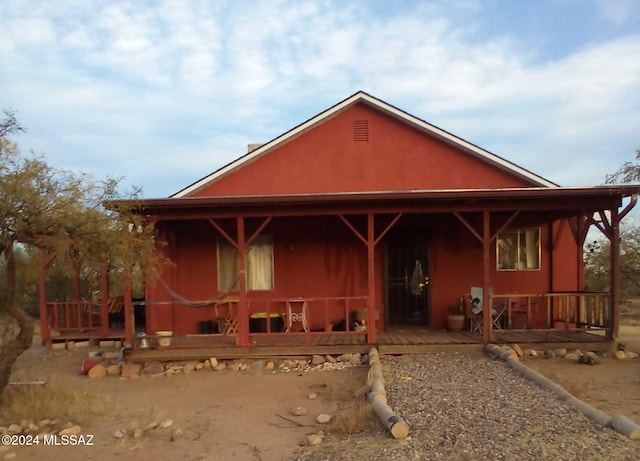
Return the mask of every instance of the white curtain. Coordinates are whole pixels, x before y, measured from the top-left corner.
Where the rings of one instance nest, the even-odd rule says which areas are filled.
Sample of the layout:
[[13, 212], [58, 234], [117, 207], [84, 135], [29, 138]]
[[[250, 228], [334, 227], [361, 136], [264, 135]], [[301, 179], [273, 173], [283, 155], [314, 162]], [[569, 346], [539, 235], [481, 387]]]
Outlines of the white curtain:
[[251, 243], [247, 258], [247, 290], [273, 290], [273, 246], [271, 237], [267, 236], [259, 236]]
[[[271, 236], [258, 236], [251, 244], [246, 255], [247, 285], [247, 291], [260, 290], [272, 290], [274, 285], [273, 280], [273, 246]], [[217, 265], [218, 269], [218, 291], [229, 291], [233, 289], [238, 289], [238, 257], [237, 250], [227, 241], [219, 238], [218, 243]]]

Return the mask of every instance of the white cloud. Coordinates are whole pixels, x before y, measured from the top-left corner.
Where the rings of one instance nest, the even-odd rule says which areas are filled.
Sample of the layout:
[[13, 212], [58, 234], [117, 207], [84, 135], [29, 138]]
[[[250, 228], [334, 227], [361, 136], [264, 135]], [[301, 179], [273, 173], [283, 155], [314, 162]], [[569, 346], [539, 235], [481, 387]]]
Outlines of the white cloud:
[[[4, 32], [0, 37], [0, 58], [11, 65], [0, 67], [0, 86], [6, 89], [1, 106], [16, 108], [29, 130], [23, 144], [51, 157], [55, 164], [82, 166], [87, 171], [127, 174], [152, 195], [168, 195], [244, 153], [248, 142], [266, 142], [360, 89], [560, 183], [596, 183], [639, 147], [636, 133], [640, 120], [640, 35], [630, 35], [599, 43], [586, 43], [581, 51], [556, 60], [546, 59], [519, 38], [485, 30], [476, 17], [483, 3], [471, 1], [451, 7], [448, 3], [401, 3], [378, 14], [370, 3], [318, 2], [167, 2], [156, 4], [117, 1], [88, 4], [82, 1], [47, 3], [9, 0], [0, 4]], [[617, 13], [622, 1], [609, 8], [613, 19]], [[582, 156], [578, 166], [575, 161], [576, 151]]]

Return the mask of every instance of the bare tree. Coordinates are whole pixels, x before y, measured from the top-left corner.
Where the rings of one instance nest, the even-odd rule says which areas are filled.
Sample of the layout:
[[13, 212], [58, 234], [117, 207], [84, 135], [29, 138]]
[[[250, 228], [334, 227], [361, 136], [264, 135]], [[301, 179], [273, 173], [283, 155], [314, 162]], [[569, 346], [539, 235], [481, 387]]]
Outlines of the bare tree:
[[[153, 269], [159, 261], [155, 250], [153, 225], [144, 222], [129, 208], [120, 205], [117, 211], [104, 209], [104, 201], [125, 198], [135, 198], [141, 191], [136, 190], [124, 197], [118, 190], [120, 180], [112, 178], [98, 181], [88, 175], [52, 168], [42, 157], [22, 155], [18, 146], [10, 137], [22, 131], [13, 112], [5, 112], [6, 118], [0, 125], [0, 255], [4, 263], [5, 280], [0, 289], [0, 313], [5, 312], [16, 320], [20, 328], [19, 336], [4, 348], [0, 357], [0, 392], [8, 381], [11, 368], [18, 356], [31, 345], [33, 333], [33, 319], [25, 313], [20, 304], [20, 297], [16, 290], [16, 248], [44, 251], [56, 260], [57, 267], [73, 275], [83, 267], [98, 266], [101, 261], [108, 261], [115, 274], [126, 273], [121, 268], [136, 261], [147, 270]], [[130, 225], [140, 232], [128, 232]]]
[[635, 161], [630, 161], [624, 162], [622, 166], [614, 173], [606, 176], [606, 183], [609, 184], [632, 183], [636, 183], [640, 182], [640, 150], [637, 149]]

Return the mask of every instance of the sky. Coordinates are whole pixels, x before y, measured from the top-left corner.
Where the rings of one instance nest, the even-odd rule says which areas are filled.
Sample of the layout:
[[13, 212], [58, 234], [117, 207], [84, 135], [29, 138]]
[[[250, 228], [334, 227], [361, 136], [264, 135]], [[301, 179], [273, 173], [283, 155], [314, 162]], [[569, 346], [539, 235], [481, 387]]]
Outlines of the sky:
[[0, 9], [0, 109], [14, 110], [27, 132], [14, 137], [24, 151], [41, 155], [54, 167], [88, 173], [97, 178], [122, 177], [124, 186], [138, 185], [146, 198], [167, 197], [247, 152], [247, 143], [265, 143], [361, 90], [563, 186], [599, 185], [640, 149], [640, 0], [344, 0], [308, 1], [136, 0], [1, 0]]

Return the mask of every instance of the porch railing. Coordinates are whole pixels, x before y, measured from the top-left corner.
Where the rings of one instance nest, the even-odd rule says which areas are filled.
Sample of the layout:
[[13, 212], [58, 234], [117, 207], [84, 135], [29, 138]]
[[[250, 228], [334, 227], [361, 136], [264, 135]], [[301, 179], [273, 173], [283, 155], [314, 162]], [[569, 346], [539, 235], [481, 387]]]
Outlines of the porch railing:
[[511, 329], [557, 328], [587, 330], [598, 329], [610, 329], [612, 325], [612, 306], [610, 292], [568, 292], [553, 292], [538, 294], [522, 294], [518, 293], [504, 294], [495, 294], [491, 296], [491, 305], [505, 314], [505, 329]]
[[46, 305], [46, 314], [48, 331], [43, 332], [43, 338], [48, 339], [52, 336], [58, 336], [73, 333], [86, 333], [100, 329], [102, 325], [101, 310], [101, 304], [98, 302], [84, 300], [80, 301], [70, 301], [48, 302]]
[[[344, 296], [340, 297], [316, 297], [282, 298], [249, 299], [249, 315], [258, 315], [266, 320], [266, 332], [251, 332], [250, 335], [293, 334], [305, 335], [322, 334], [364, 334], [369, 326], [354, 328], [354, 323], [356, 319], [366, 318], [367, 296]], [[280, 331], [272, 331], [271, 324], [272, 314], [279, 315], [284, 324], [284, 329]], [[288, 328], [291, 323], [293, 328]]]

